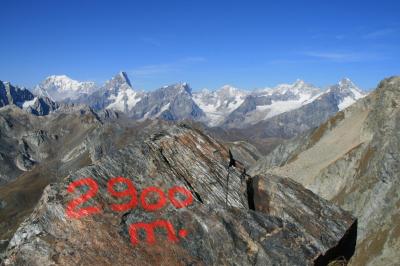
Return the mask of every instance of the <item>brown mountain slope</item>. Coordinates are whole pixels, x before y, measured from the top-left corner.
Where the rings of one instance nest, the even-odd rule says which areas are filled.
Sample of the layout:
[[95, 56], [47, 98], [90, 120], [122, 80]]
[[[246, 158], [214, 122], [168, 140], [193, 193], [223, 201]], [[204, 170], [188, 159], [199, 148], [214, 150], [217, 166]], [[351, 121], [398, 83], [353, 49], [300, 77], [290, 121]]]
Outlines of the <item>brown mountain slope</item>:
[[299, 182], [317, 194], [331, 201], [352, 212], [359, 220], [358, 241], [355, 255], [351, 261], [351, 265], [398, 265], [400, 261], [400, 222], [400, 177], [400, 77], [394, 77], [382, 81], [375, 92], [331, 118], [314, 131], [307, 135], [279, 146], [270, 154], [258, 162], [251, 170], [250, 174], [263, 173], [270, 173], [291, 178]]

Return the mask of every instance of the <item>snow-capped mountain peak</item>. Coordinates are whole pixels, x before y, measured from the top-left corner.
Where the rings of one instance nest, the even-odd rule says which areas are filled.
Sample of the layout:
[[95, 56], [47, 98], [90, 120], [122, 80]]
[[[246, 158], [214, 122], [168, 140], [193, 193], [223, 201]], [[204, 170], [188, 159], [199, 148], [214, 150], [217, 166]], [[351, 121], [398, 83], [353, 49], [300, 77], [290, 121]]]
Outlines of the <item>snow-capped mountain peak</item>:
[[353, 93], [354, 97], [357, 99], [361, 98], [365, 96], [365, 93], [359, 88], [348, 78], [343, 78], [338, 84], [340, 89], [343, 91], [348, 90], [352, 93]]
[[321, 94], [321, 90], [311, 84], [307, 83], [302, 80], [297, 80], [291, 84], [280, 84], [272, 88], [268, 88], [251, 93], [239, 107], [226, 118], [225, 123], [232, 127], [240, 127], [246, 124], [253, 124], [270, 118], [283, 113], [296, 109], [313, 101]]
[[110, 80], [109, 81], [108, 80], [104, 86], [106, 89], [111, 90], [116, 92], [119, 90], [129, 90], [129, 89], [133, 90], [130, 79], [129, 78], [126, 72], [121, 71]]
[[327, 91], [327, 93], [331, 93], [334, 97], [338, 103], [338, 107], [340, 111], [346, 108], [358, 100], [366, 96], [368, 94], [364, 92], [359, 88], [348, 78], [342, 78], [337, 84], [330, 87]]
[[198, 106], [204, 111], [206, 115], [209, 120], [209, 125], [213, 126], [218, 124], [222, 122], [226, 116], [241, 105], [244, 101], [248, 93], [230, 85], [225, 85], [215, 91], [211, 91], [207, 89], [203, 89], [202, 91], [194, 93], [193, 95], [193, 99]]
[[222, 86], [221, 88], [216, 91], [218, 92], [232, 95], [236, 95], [244, 92], [241, 91], [237, 88], [233, 86], [227, 84], [227, 85]]
[[125, 81], [124, 82], [128, 83], [131, 87], [132, 86], [129, 78], [126, 72], [122, 71], [120, 71], [117, 76], [121, 79]]
[[276, 89], [278, 91], [282, 92], [282, 90], [286, 93], [291, 93], [295, 95], [300, 94], [314, 94], [320, 92], [320, 89], [311, 84], [304, 81], [300, 79], [297, 79], [294, 83], [290, 84], [286, 84], [278, 85]]
[[294, 82], [293, 86], [296, 87], [297, 86], [298, 87], [302, 87], [306, 84], [304, 80], [300, 79], [298, 79]]
[[285, 83], [281, 84], [279, 84], [276, 86], [272, 88], [267, 87], [267, 88], [260, 90], [255, 92], [255, 94], [268, 96], [277, 95], [287, 95], [288, 97], [293, 96], [291, 97], [296, 96], [302, 94], [307, 94], [313, 96], [321, 92], [320, 89], [311, 84], [304, 81], [305, 80], [297, 79], [294, 83], [290, 84]]
[[343, 87], [345, 86], [350, 87], [356, 87], [356, 86], [349, 78], [345, 77], [341, 79], [338, 84]]
[[109, 93], [108, 99], [110, 103], [105, 109], [111, 109], [120, 111], [125, 112], [129, 112], [141, 99], [141, 94], [137, 92], [133, 89], [129, 78], [126, 72], [121, 71], [110, 80], [105, 83], [104, 89]]
[[182, 82], [184, 83], [179, 83], [174, 86], [177, 88], [178, 88], [179, 92], [182, 93], [186, 92], [187, 93], [191, 95], [192, 94], [192, 90], [190, 86], [187, 82]]
[[83, 94], [89, 94], [93, 92], [96, 88], [95, 83], [93, 82], [82, 82], [74, 80], [69, 77], [65, 75], [51, 75], [43, 81], [34, 89], [34, 93], [41, 96], [45, 96], [58, 101], [64, 100], [68, 98], [73, 99], [77, 98]]

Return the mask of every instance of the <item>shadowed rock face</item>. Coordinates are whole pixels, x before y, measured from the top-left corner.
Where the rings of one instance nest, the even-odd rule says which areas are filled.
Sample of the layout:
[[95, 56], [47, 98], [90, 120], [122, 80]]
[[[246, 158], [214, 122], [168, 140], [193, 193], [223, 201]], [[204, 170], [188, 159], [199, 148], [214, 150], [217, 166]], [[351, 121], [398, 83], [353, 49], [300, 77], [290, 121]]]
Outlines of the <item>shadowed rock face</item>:
[[[317, 196], [310, 191], [305, 189], [299, 184], [288, 179], [272, 175], [256, 176], [252, 179], [252, 190], [254, 194], [254, 206], [255, 210], [272, 215], [296, 224], [310, 238], [314, 240], [317, 247], [322, 250], [329, 250], [317, 257], [316, 264], [322, 265], [338, 257], [338, 254], [342, 255], [346, 260], [350, 259], [354, 252], [356, 244], [357, 232], [357, 221], [350, 215], [336, 206], [330, 204], [325, 200]], [[342, 231], [347, 231], [345, 236], [341, 235]]]
[[37, 97], [35, 101], [31, 107], [30, 105], [27, 109], [27, 111], [35, 115], [42, 116], [47, 115], [52, 112], [58, 109], [60, 106], [59, 104], [51, 100], [50, 98], [46, 97]]
[[6, 106], [13, 105], [25, 110], [30, 113], [38, 116], [42, 116], [47, 115], [60, 107], [59, 104], [53, 101], [49, 97], [43, 96], [35, 96], [28, 90], [24, 88], [15, 87], [8, 82], [2, 83], [4, 82], [0, 81], [0, 108]]
[[32, 100], [34, 97], [32, 93], [28, 90], [15, 87], [8, 82], [4, 82], [0, 81], [0, 107], [2, 107], [10, 104], [14, 104], [22, 108], [22, 104], [26, 101]]
[[[21, 225], [8, 245], [4, 261], [5, 265], [50, 265], [54, 264], [69, 265], [111, 265], [194, 265], [301, 265], [324, 264], [332, 258], [344, 256], [343, 250], [335, 249], [342, 242], [351, 246], [353, 239], [345, 237], [354, 230], [354, 218], [334, 205], [320, 198], [292, 181], [268, 176], [256, 182], [246, 174], [244, 168], [226, 147], [199, 131], [182, 124], [178, 126], [159, 125], [157, 130], [148, 130], [149, 135], [130, 142], [127, 146], [69, 175], [60, 183], [49, 184], [46, 188], [41, 199], [32, 214]], [[118, 199], [109, 195], [106, 186], [110, 177], [124, 176], [133, 182], [139, 197], [147, 187], [154, 186], [166, 193], [173, 186], [185, 187], [193, 197], [193, 202], [184, 208], [175, 208], [168, 199], [165, 206], [155, 211], [145, 210], [141, 202], [134, 208], [121, 212], [110, 210], [110, 204], [129, 202], [129, 197]], [[67, 193], [68, 184], [85, 177], [92, 177], [100, 187], [97, 194], [85, 204], [101, 207], [101, 213], [81, 218], [69, 218], [65, 211], [67, 205], [79, 194], [88, 190], [78, 190], [74, 193]], [[132, 233], [132, 224], [138, 227], [138, 223], [152, 223], [157, 221], [168, 226], [156, 230], [154, 243], [146, 243], [150, 233], [138, 229], [137, 235]], [[160, 198], [151, 194], [146, 202], [155, 204]]]

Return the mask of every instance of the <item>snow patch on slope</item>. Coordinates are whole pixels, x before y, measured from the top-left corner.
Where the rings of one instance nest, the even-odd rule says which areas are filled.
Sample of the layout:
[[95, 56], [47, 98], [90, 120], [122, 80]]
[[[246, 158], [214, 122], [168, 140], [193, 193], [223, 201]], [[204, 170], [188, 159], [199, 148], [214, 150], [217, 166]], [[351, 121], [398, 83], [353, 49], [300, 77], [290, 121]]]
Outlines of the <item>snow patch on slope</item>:
[[26, 108], [30, 108], [28, 107], [33, 106], [38, 98], [37, 95], [36, 97], [29, 101], [25, 101], [22, 106], [24, 109]]
[[95, 91], [96, 87], [94, 82], [82, 82], [72, 79], [65, 75], [53, 75], [48, 77], [40, 84], [34, 89], [35, 94], [40, 95], [50, 96], [49, 98], [59, 101], [69, 98], [74, 100], [83, 94], [89, 94]]
[[248, 93], [240, 90], [236, 88], [229, 85], [226, 85], [215, 91], [210, 91], [205, 89], [200, 92], [193, 94], [193, 99], [196, 104], [204, 111], [208, 120], [208, 124], [211, 126], [215, 126], [222, 122], [225, 118], [229, 114], [240, 106], [244, 101]]
[[160, 109], [160, 110], [155, 116], [155, 117], [159, 117], [164, 111], [168, 110], [168, 109], [170, 105], [170, 103], [169, 103], [165, 105]]
[[354, 103], [358, 100], [366, 96], [367, 94], [362, 92], [350, 79], [346, 78], [343, 78], [337, 85], [330, 89], [335, 91], [340, 99], [338, 106], [339, 110], [342, 110], [348, 107]]
[[314, 101], [322, 94], [321, 90], [301, 80], [297, 80], [292, 84], [280, 84], [273, 88], [268, 88], [254, 92], [253, 96], [259, 99], [269, 99], [270, 103], [263, 105], [258, 104], [255, 110], [250, 112], [246, 115], [245, 122], [252, 124], [271, 118], [280, 114], [294, 110]]
[[352, 96], [348, 96], [346, 97], [340, 102], [338, 106], [339, 110], [342, 110], [346, 108], [356, 102], [355, 101]]
[[107, 109], [111, 109], [123, 112], [127, 112], [133, 108], [141, 99], [135, 91], [131, 89], [128, 89], [124, 90], [120, 90], [117, 95], [110, 95], [108, 99], [112, 101], [114, 101], [105, 108]]

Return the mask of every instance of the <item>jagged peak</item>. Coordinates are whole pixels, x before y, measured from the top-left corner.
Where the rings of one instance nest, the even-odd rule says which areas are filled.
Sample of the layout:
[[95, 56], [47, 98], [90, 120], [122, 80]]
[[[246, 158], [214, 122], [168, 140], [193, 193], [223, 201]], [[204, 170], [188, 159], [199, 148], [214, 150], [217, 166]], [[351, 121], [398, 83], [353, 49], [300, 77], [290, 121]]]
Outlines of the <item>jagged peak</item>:
[[354, 87], [358, 88], [357, 87], [349, 78], [345, 77], [341, 79], [338, 83], [339, 86], [344, 87]]
[[48, 76], [45, 80], [74, 80], [68, 76], [64, 74], [60, 75], [52, 75]]
[[126, 82], [131, 86], [131, 83], [129, 78], [126, 72], [122, 71], [121, 70], [118, 74], [118, 76]]
[[50, 96], [47, 90], [42, 87], [38, 87], [36, 91], [37, 96], [42, 97], [46, 97], [52, 100], [52, 101], [56, 101], [53, 99], [54, 98]]
[[182, 84], [181, 82], [181, 89], [182, 89], [186, 92], [190, 94], [192, 93], [192, 90], [190, 86], [187, 82], [183, 82]]
[[157, 90], [172, 90], [178, 93], [186, 93], [184, 92], [191, 94], [192, 92], [192, 90], [190, 86], [187, 82], [178, 82], [180, 83], [176, 83], [169, 85], [165, 85], [163, 86], [159, 89]]
[[297, 79], [291, 86], [293, 87], [291, 88], [294, 88], [302, 90], [307, 90], [311, 88], [312, 89], [317, 89], [317, 87], [316, 87], [312, 84], [305, 81], [301, 79]]
[[0, 84], [3, 84], [3, 86], [8, 88], [12, 88], [18, 91], [26, 91], [30, 92], [31, 91], [26, 88], [26, 87], [13, 84], [9, 81], [1, 81], [0, 79]]
[[303, 80], [301, 79], [296, 79], [296, 80], [293, 84], [292, 86], [303, 86], [307, 83]]
[[298, 94], [300, 93], [315, 94], [320, 92], [320, 89], [316, 87], [312, 84], [308, 83], [301, 79], [297, 79], [296, 81], [290, 84], [285, 83], [281, 84], [279, 84], [273, 88], [266, 88], [264, 91], [271, 95], [276, 93], [281, 94], [291, 93]]
[[356, 98], [360, 98], [363, 94], [364, 95], [366, 94], [354, 83], [350, 79], [345, 77], [346, 78], [343, 78], [338, 82], [336, 86], [340, 91], [344, 92], [349, 91], [355, 94]]
[[131, 82], [126, 72], [122, 71], [121, 71], [116, 74], [116, 75], [112, 77], [112, 79], [107, 81], [105, 85], [108, 89], [113, 90], [118, 88], [127, 89], [133, 89], [132, 86]]
[[171, 86], [166, 86], [168, 87], [172, 87], [176, 89], [180, 92], [186, 92], [190, 94], [191, 94], [192, 90], [190, 86], [187, 82], [179, 82], [181, 83], [177, 83]]

